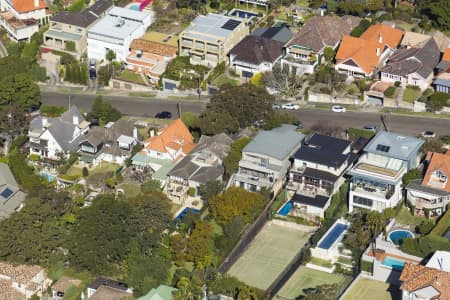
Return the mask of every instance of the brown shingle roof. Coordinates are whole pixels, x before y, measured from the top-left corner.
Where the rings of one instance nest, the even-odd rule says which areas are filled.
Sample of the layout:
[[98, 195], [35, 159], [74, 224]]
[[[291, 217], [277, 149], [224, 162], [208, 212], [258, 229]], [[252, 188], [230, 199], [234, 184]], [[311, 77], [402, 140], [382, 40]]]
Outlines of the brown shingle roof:
[[0, 279], [0, 300], [21, 300], [25, 299], [25, 295], [22, 294], [17, 291], [11, 286], [11, 282], [6, 280]]
[[283, 43], [269, 39], [269, 38], [254, 36], [249, 35], [251, 36], [247, 36], [240, 42], [231, 50], [231, 55], [235, 55], [234, 59], [240, 61], [256, 65], [266, 62], [272, 63], [276, 61], [282, 54]]
[[288, 42], [287, 46], [298, 45], [312, 49], [314, 52], [318, 53], [324, 48], [328, 46], [334, 47], [341, 39], [344, 35], [348, 34], [359, 24], [361, 19], [359, 17], [349, 16], [344, 16], [339, 18], [328, 16], [323, 17], [321, 16], [315, 16], [308, 21], [298, 32], [294, 34], [293, 38]]
[[0, 274], [2, 274], [12, 278], [13, 281], [20, 283], [25, 285], [36, 275], [44, 269], [40, 266], [34, 265], [13, 265], [9, 263], [4, 262], [0, 262]]
[[52, 290], [56, 291], [60, 291], [62, 292], [66, 291], [69, 287], [74, 286], [78, 286], [81, 284], [81, 280], [76, 279], [65, 276], [63, 276], [52, 286]]
[[437, 290], [440, 293], [439, 298], [441, 300], [450, 300], [450, 273], [421, 265], [417, 265], [409, 263], [405, 263], [403, 270], [400, 277], [400, 281], [402, 282], [401, 289], [406, 291], [413, 292], [423, 288], [430, 287], [430, 286]]

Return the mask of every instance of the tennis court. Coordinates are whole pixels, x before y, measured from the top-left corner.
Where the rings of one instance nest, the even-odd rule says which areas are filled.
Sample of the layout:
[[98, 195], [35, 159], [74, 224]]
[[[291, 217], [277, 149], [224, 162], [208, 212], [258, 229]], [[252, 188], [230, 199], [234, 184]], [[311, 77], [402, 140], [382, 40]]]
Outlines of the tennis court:
[[320, 271], [307, 268], [308, 267], [301, 266], [291, 277], [282, 288], [278, 293], [277, 296], [280, 296], [284, 299], [296, 299], [300, 295], [304, 295], [303, 289], [313, 288], [321, 285], [328, 284], [338, 284], [340, 287], [345, 284], [346, 280], [348, 283], [351, 279], [338, 274], [332, 274]]
[[401, 294], [398, 288], [399, 287], [391, 286], [387, 283], [369, 279], [365, 278], [358, 278], [356, 283], [348, 291], [342, 299], [343, 300], [384, 300], [401, 299]]
[[262, 229], [239, 259], [234, 264], [231, 268], [228, 273], [249, 285], [261, 289], [266, 290], [270, 285], [291, 261], [298, 251], [302, 248], [309, 238], [311, 234], [297, 229], [290, 228], [272, 223], [268, 223]]

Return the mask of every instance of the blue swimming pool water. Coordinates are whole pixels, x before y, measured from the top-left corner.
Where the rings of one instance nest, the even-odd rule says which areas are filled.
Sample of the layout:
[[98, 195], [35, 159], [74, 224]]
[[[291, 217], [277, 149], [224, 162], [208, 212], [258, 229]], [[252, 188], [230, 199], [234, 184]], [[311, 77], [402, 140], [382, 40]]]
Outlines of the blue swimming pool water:
[[139, 4], [136, 4], [132, 5], [127, 8], [131, 9], [129, 10], [140, 11], [140, 6]]
[[414, 237], [412, 233], [410, 231], [406, 230], [397, 230], [390, 232], [389, 235], [390, 240], [396, 245], [400, 245], [401, 244], [403, 239], [406, 238], [412, 238]]
[[289, 201], [285, 203], [283, 207], [279, 210], [278, 214], [282, 216], [287, 216], [291, 210], [293, 206], [293, 205], [292, 201]]
[[348, 227], [348, 225], [340, 223], [337, 223], [332, 229], [323, 239], [318, 246], [320, 248], [325, 249], [329, 249], [341, 235]]
[[55, 180], [56, 176], [48, 173], [42, 172], [39, 174], [42, 178], [43, 177], [49, 182], [51, 182]]
[[185, 214], [186, 215], [189, 212], [191, 212], [195, 214], [199, 212], [199, 210], [197, 209], [192, 208], [188, 207], [184, 208], [176, 217], [175, 220], [181, 220]]
[[390, 257], [386, 257], [382, 262], [383, 265], [390, 267], [395, 270], [400, 271], [402, 271], [405, 263], [404, 261]]
[[237, 9], [236, 9], [229, 15], [241, 18], [245, 18], [250, 19], [251, 17], [255, 17], [259, 14], [250, 12]]

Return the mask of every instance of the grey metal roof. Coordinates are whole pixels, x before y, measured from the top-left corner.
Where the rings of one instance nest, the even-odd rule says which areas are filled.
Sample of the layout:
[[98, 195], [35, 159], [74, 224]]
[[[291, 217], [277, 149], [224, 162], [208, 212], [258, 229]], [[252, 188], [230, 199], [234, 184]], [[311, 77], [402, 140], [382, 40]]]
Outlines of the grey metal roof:
[[56, 15], [51, 18], [51, 20], [56, 22], [78, 26], [84, 28], [88, 27], [97, 20], [99, 16], [109, 9], [112, 5], [112, 0], [97, 0], [96, 3], [80, 12], [63, 12]]
[[302, 133], [296, 131], [296, 126], [285, 124], [280, 127], [273, 129], [270, 131], [260, 131], [255, 137], [243, 150], [243, 152], [250, 152], [265, 155], [281, 160], [287, 159], [291, 152], [296, 150], [301, 145], [301, 141], [305, 138]]
[[22, 203], [24, 200], [26, 195], [21, 191], [8, 165], [0, 162], [0, 219], [9, 217]]
[[257, 65], [264, 63], [273, 63], [282, 56], [283, 43], [263, 37], [248, 35], [234, 47], [230, 52], [232, 56], [236, 56], [232, 59], [235, 61], [245, 62], [250, 64]]
[[293, 196], [292, 201], [297, 203], [320, 208], [324, 208], [329, 200], [330, 200], [330, 197], [320, 196], [322, 195], [316, 195], [315, 197], [311, 197], [304, 195], [296, 194]]
[[191, 23], [183, 32], [182, 34], [186, 34], [186, 33], [194, 35], [195, 34], [202, 36], [204, 38], [209, 36], [211, 40], [211, 35], [221, 37], [225, 39], [235, 30], [228, 30], [221, 27], [229, 20], [236, 20], [241, 22], [241, 20], [222, 15], [209, 13], [210, 14], [197, 16]]
[[[392, 132], [380, 131], [370, 141], [364, 149], [365, 152], [373, 153], [385, 156], [399, 159], [403, 160], [407, 160], [413, 153], [417, 153], [424, 142], [422, 139], [407, 136]], [[377, 149], [379, 144], [381, 145], [389, 147], [388, 151], [384, 151]]]
[[262, 28], [258, 28], [254, 30], [251, 34], [253, 36], [257, 36], [271, 39], [272, 40], [280, 42], [284, 44], [285, 44], [292, 38], [293, 34], [290, 29], [284, 26], [277, 26], [279, 27]]
[[81, 40], [82, 36], [82, 35], [71, 33], [59, 31], [52, 30], [48, 30], [46, 33], [47, 36], [49, 36], [57, 38], [61, 38], [67, 40], [73, 40], [77, 41]]
[[433, 83], [434, 85], [438, 85], [443, 86], [450, 87], [450, 79], [449, 79], [438, 78], [434, 79]]

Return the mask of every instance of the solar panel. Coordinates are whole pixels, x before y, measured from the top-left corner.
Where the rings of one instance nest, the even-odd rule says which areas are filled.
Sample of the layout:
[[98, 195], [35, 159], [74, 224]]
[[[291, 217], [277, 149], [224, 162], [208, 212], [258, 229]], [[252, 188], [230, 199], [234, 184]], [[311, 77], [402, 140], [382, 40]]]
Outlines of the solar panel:
[[13, 191], [11, 189], [7, 188], [6, 188], [0, 193], [0, 197], [1, 195], [4, 199], [8, 199], [13, 193]]
[[229, 20], [223, 25], [222, 26], [221, 28], [232, 31], [233, 30], [242, 22], [237, 20], [231, 19]]
[[377, 151], [386, 152], [386, 153], [389, 152], [390, 148], [390, 146], [382, 145], [383, 144], [378, 144], [376, 148]]

